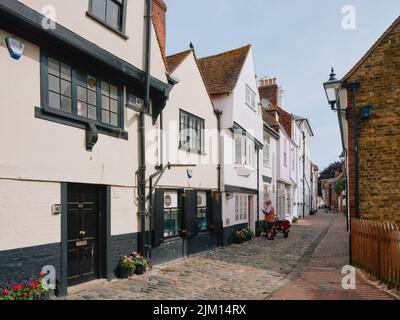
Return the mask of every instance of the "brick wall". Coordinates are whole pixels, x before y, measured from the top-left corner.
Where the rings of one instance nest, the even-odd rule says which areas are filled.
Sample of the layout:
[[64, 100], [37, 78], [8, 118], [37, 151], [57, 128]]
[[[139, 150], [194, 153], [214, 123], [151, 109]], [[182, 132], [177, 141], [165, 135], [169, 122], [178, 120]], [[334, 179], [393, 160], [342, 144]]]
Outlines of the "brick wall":
[[[400, 79], [400, 22], [381, 40], [379, 44], [350, 76], [347, 82], [359, 82], [360, 86], [356, 95], [357, 128], [359, 132], [359, 175], [360, 213], [362, 218], [396, 221], [400, 225]], [[354, 187], [354, 148], [352, 114], [353, 102], [351, 89], [348, 89], [349, 125], [348, 129], [349, 145], [349, 201], [351, 214], [354, 215], [355, 210]], [[371, 119], [365, 121], [361, 117], [362, 107], [369, 104], [373, 106], [373, 114]]]
[[259, 89], [259, 94], [261, 99], [268, 99], [271, 103], [273, 106], [277, 106], [278, 98], [278, 85], [276, 84], [271, 84], [273, 85], [268, 85], [260, 86]]

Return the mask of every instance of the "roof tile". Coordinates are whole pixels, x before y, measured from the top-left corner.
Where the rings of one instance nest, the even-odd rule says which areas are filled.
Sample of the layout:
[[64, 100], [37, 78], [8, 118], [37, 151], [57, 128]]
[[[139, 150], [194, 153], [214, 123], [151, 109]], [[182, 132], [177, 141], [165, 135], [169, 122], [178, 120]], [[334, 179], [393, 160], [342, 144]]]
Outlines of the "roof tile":
[[246, 45], [246, 46], [236, 49], [211, 56], [202, 58], [198, 60], [209, 92], [212, 95], [231, 93], [234, 89], [238, 80], [242, 69], [251, 47], [251, 45]]

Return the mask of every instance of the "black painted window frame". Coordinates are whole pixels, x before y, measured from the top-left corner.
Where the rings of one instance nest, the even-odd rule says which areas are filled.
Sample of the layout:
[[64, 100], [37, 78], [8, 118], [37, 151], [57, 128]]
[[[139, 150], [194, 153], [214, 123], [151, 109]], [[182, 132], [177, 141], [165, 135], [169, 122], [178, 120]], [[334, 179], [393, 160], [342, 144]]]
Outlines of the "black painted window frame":
[[[123, 84], [117, 82], [83, 68], [77, 63], [73, 63], [67, 59], [60, 57], [56, 54], [52, 54], [42, 49], [40, 55], [40, 76], [41, 98], [41, 106], [36, 108], [35, 113], [36, 117], [84, 129], [86, 129], [88, 124], [94, 124], [99, 132], [127, 140], [128, 138], [128, 133], [124, 131], [124, 88]], [[72, 113], [53, 108], [49, 106], [49, 94], [48, 71], [48, 58], [50, 57], [71, 67], [72, 71]], [[94, 76], [97, 80], [96, 88], [97, 102], [97, 121], [77, 114], [77, 90], [78, 86], [77, 81], [77, 72], [79, 71], [89, 75]], [[101, 121], [101, 113], [102, 109], [101, 102], [101, 82], [103, 81], [112, 84], [117, 87], [118, 109], [118, 126], [114, 126]]]
[[[205, 150], [205, 146], [204, 144], [205, 140], [204, 136], [205, 126], [205, 119], [203, 119], [191, 113], [181, 109], [179, 111], [179, 149], [195, 153], [198, 153], [199, 155], [204, 154]], [[201, 125], [200, 140], [200, 147], [199, 149], [193, 148], [187, 146], [188, 141], [184, 141], [183, 142], [182, 130], [185, 130], [190, 129], [190, 119], [194, 120], [196, 124], [195, 126], [196, 128], [198, 123], [202, 124]], [[186, 119], [187, 119], [184, 124], [182, 121], [182, 116], [186, 114]], [[187, 140], [188, 136], [187, 135], [185, 136], [186, 140]]]
[[[86, 13], [87, 16], [95, 20], [106, 27], [107, 28], [116, 33], [125, 39], [128, 39], [128, 37], [125, 32], [126, 32], [126, 21], [127, 5], [128, 1], [126, 0], [121, 0], [123, 4], [119, 4], [119, 2], [115, 0], [106, 0], [106, 7], [105, 16], [106, 14], [105, 20], [95, 15], [93, 11], [93, 1], [97, 1], [95, 0], [89, 0], [89, 5], [88, 10]], [[121, 14], [120, 18], [121, 20], [120, 27], [116, 28], [107, 22], [107, 2], [111, 2], [121, 7]]]
[[[164, 240], [169, 240], [178, 238], [182, 236], [183, 224], [183, 218], [184, 220], [183, 211], [184, 211], [182, 199], [182, 191], [180, 190], [164, 190], [164, 197], [167, 192], [177, 192], [177, 207], [165, 208], [164, 206]], [[165, 235], [166, 231], [166, 226], [165, 221], [166, 211], [177, 210], [178, 212], [177, 216], [178, 218], [177, 230], [176, 234], [167, 236]]]

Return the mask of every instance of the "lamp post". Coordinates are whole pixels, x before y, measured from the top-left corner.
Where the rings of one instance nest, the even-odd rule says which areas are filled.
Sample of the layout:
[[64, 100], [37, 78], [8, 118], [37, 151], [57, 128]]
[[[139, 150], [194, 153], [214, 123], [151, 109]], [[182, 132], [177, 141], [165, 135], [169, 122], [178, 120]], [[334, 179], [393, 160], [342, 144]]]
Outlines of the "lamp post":
[[[355, 94], [357, 89], [359, 85], [358, 83], [347, 83], [344, 86], [342, 80], [336, 80], [336, 75], [332, 67], [329, 80], [323, 84], [324, 88], [327, 98], [332, 110], [338, 112], [340, 119], [340, 113], [345, 113], [347, 119], [347, 109], [341, 109], [339, 97], [340, 97], [340, 91], [343, 85], [345, 88], [351, 88], [353, 93], [352, 99], [353, 119], [354, 150], [355, 171], [354, 173], [355, 199], [355, 214], [356, 218], [359, 218], [359, 202], [358, 179], [358, 138], [356, 122], [356, 98]], [[348, 224], [347, 228], [350, 229], [349, 240], [349, 260], [350, 266], [352, 263], [352, 252], [351, 229], [351, 219], [349, 214], [348, 220]], [[348, 199], [349, 187], [349, 181], [347, 181], [347, 189], [346, 196]], [[344, 154], [347, 158], [347, 150], [344, 150]], [[347, 199], [347, 207], [349, 205]]]
[[330, 77], [328, 81], [324, 83], [324, 87], [328, 102], [331, 106], [331, 109], [334, 111], [346, 112], [346, 109], [343, 109], [337, 108], [338, 103], [339, 99], [340, 91], [342, 87], [342, 81], [336, 79], [336, 73], [335, 75], [334, 70], [332, 67]]

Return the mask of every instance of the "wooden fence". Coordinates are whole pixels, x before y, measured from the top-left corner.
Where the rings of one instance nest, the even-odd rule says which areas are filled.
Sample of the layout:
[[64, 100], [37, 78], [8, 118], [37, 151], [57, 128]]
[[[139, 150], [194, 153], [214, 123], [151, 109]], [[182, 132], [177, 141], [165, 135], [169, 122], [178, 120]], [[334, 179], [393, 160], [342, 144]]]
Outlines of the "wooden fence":
[[399, 227], [395, 224], [381, 222], [379, 221], [352, 219], [351, 224], [351, 247], [353, 264], [370, 274], [371, 276], [392, 288], [400, 289], [400, 232]]

